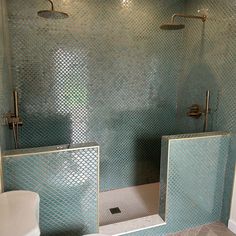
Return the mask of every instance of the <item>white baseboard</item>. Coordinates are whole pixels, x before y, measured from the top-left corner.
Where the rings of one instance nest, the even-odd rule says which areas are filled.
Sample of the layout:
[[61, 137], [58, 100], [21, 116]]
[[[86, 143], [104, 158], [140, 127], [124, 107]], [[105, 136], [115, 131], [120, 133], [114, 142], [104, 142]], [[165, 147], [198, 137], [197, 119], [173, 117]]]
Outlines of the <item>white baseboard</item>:
[[236, 234], [236, 222], [233, 220], [231, 218], [228, 222], [228, 226], [229, 230]]

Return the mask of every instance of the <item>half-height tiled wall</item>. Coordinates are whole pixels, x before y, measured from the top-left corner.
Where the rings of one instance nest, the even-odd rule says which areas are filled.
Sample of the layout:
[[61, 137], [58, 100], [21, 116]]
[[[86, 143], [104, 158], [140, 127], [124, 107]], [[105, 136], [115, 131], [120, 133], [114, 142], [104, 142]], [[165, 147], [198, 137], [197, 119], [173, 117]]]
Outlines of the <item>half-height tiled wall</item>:
[[67, 12], [70, 18], [62, 20], [45, 19], [37, 16], [37, 11], [50, 8], [50, 4], [46, 1], [38, 0], [10, 0], [8, 4], [9, 23], [11, 36], [12, 58], [12, 66], [14, 82], [20, 93], [20, 103], [21, 113], [24, 123], [20, 135], [20, 141], [21, 147], [30, 147], [54, 145], [62, 143], [79, 143], [95, 141], [101, 146], [101, 190], [105, 190], [158, 181], [161, 136], [167, 134], [174, 134], [176, 129], [175, 121], [176, 117], [176, 85], [181, 62], [182, 38], [182, 32], [168, 32], [160, 30], [159, 26], [164, 22], [168, 22], [173, 12], [179, 12], [183, 11], [184, 6], [182, 1], [172, 0], [141, 0], [131, 1], [111, 0], [107, 1], [85, 0], [55, 1], [55, 9]]
[[[180, 231], [184, 229], [220, 220], [221, 216], [223, 198], [224, 182], [224, 176], [229, 149], [230, 135], [226, 133], [218, 132], [212, 133], [188, 134], [184, 135], [168, 136], [163, 137], [162, 142], [163, 147], [162, 152], [162, 158], [168, 158], [167, 177], [166, 208], [166, 225], [138, 232], [127, 234], [134, 236], [163, 236], [169, 233]], [[165, 180], [162, 184], [165, 184]]]
[[10, 151], [6, 153], [3, 158], [4, 186], [5, 191], [18, 190], [27, 190], [37, 192], [40, 197], [40, 227], [42, 235], [63, 235], [80, 236], [85, 234], [98, 232], [98, 191], [98, 165], [99, 147], [94, 144], [78, 145], [66, 149], [69, 146], [63, 146], [65, 149], [56, 151], [56, 147], [41, 148], [37, 148], [18, 151]]

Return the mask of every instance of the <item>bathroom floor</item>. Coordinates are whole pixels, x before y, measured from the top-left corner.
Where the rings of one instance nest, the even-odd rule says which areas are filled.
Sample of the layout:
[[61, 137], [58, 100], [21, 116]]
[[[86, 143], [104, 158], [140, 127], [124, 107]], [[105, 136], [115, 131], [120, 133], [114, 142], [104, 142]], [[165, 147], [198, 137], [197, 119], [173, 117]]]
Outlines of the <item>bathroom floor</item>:
[[159, 183], [155, 183], [153, 184], [149, 184], [113, 190], [105, 192], [101, 192], [99, 195], [99, 200], [100, 226], [107, 225], [111, 224], [125, 221], [148, 216], [158, 214], [159, 208], [158, 210], [159, 202]]
[[209, 225], [204, 225], [200, 227], [189, 229], [185, 231], [176, 233], [174, 234], [170, 234], [167, 236], [235, 236], [236, 234], [232, 233], [224, 224], [220, 222], [215, 222], [217, 223], [207, 224]]

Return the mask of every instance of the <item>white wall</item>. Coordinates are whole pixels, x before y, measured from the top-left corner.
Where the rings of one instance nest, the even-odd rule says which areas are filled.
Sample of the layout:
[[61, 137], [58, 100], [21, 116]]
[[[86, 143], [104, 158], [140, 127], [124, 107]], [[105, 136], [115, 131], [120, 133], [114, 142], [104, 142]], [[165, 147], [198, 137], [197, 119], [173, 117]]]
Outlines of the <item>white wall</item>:
[[235, 170], [234, 183], [233, 192], [231, 206], [230, 219], [228, 225], [229, 229], [233, 232], [236, 233], [236, 167], [235, 165]]
[[2, 171], [2, 163], [1, 150], [1, 146], [0, 149], [0, 193], [4, 192], [3, 191], [3, 184]]

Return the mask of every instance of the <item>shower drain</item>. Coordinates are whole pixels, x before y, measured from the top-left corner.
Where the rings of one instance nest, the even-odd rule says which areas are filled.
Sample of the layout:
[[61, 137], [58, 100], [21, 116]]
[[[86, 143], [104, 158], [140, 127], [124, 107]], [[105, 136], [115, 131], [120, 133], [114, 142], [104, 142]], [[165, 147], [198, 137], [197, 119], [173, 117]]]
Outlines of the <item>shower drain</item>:
[[112, 214], [116, 214], [121, 213], [121, 209], [120, 211], [119, 207], [114, 207], [116, 208], [111, 208], [109, 209], [111, 213]]

